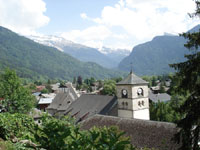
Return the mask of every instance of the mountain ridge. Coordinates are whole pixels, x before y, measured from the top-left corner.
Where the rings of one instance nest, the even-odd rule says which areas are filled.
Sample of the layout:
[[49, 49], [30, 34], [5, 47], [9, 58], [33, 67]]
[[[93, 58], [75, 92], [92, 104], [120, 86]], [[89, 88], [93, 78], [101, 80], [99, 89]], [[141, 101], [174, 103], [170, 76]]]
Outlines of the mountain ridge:
[[55, 48], [42, 45], [35, 42], [23, 36], [21, 36], [5, 28], [0, 26], [0, 69], [5, 69], [3, 68], [9, 67], [15, 69], [20, 76], [21, 77], [25, 78], [38, 79], [43, 78], [72, 80], [74, 76], [80, 75], [84, 78], [89, 77], [94, 77], [98, 79], [108, 78], [123, 75], [123, 73], [118, 71], [106, 69], [99, 65], [95, 63], [87, 62], [82, 62], [68, 55], [61, 52]]
[[61, 37], [49, 35], [47, 36], [29, 36], [27, 37], [38, 43], [54, 47], [60, 50], [61, 51], [66, 53], [76, 58], [81, 61], [88, 62], [94, 62], [104, 67], [109, 68], [117, 68], [118, 65], [121, 60], [122, 59], [130, 53], [122, 53], [120, 49], [119, 50], [111, 51], [111, 49], [102, 47], [105, 48], [102, 50], [90, 47], [80, 44], [69, 41]]
[[[189, 52], [184, 46], [187, 40], [180, 36], [170, 35], [165, 35], [161, 36], [157, 36], [152, 39], [152, 40], [136, 46], [132, 49], [132, 51], [129, 56], [126, 57], [119, 63], [118, 68], [121, 70], [125, 71], [129, 71], [131, 69], [126, 66], [130, 66], [131, 62], [133, 64], [133, 68], [135, 73], [139, 75], [157, 75], [166, 74], [174, 71], [173, 69], [169, 67], [169, 64], [171, 64], [184, 61], [185, 60], [184, 55], [189, 53]], [[193, 29], [189, 30], [192, 31]]]

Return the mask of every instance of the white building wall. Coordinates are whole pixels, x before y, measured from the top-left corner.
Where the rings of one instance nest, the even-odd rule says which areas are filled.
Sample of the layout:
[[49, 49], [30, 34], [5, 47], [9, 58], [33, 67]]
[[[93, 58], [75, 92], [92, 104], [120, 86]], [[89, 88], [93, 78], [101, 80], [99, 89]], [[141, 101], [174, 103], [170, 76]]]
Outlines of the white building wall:
[[[132, 108], [133, 110], [137, 110], [149, 108], [149, 99], [147, 98], [140, 98], [138, 99], [133, 99], [132, 102]], [[142, 105], [142, 100], [144, 103], [144, 105]], [[140, 106], [139, 104], [140, 102]]]
[[136, 85], [138, 86], [133, 86], [132, 89], [131, 94], [132, 92], [132, 98], [138, 98], [137, 90], [140, 88], [144, 89], [143, 90], [143, 97], [148, 97], [148, 86], [146, 85], [140, 86]]
[[[117, 85], [117, 89], [118, 105], [118, 115], [119, 117], [134, 118], [148, 120], [150, 119], [149, 111], [149, 107], [148, 90], [148, 86], [146, 85]], [[121, 93], [123, 89], [127, 90], [128, 94], [128, 98], [122, 98], [122, 93]], [[138, 96], [137, 92], [139, 88], [142, 88], [143, 90], [143, 94], [142, 96]], [[127, 104], [128, 102], [128, 106], [122, 106], [123, 102]], [[145, 104], [143, 105], [142, 106], [142, 101]], [[141, 105], [138, 105], [139, 104]]]
[[118, 116], [121, 117], [129, 118], [133, 118], [133, 111], [126, 110], [122, 110], [118, 109]]
[[133, 118], [139, 119], [150, 120], [149, 111], [149, 109], [141, 109], [143, 110], [138, 110], [133, 112], [133, 116], [134, 114]]
[[123, 89], [127, 90], [128, 94], [128, 98], [130, 98], [132, 93], [132, 87], [129, 85], [124, 86], [122, 85], [117, 85], [117, 89], [116, 87], [117, 91], [117, 97], [120, 98], [121, 98], [122, 94], [121, 96], [121, 93]]

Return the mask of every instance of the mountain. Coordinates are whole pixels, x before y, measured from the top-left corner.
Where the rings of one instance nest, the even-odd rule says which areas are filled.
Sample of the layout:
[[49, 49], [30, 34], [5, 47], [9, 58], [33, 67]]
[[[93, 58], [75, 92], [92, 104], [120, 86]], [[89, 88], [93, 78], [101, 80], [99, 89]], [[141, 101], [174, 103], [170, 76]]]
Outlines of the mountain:
[[99, 50], [102, 51], [100, 52], [104, 54], [111, 59], [117, 63], [115, 64], [119, 64], [123, 58], [127, 57], [130, 53], [130, 51], [126, 49], [113, 49], [105, 47], [103, 47]]
[[171, 64], [184, 61], [185, 60], [184, 55], [188, 53], [189, 51], [183, 45], [187, 42], [186, 41], [183, 37], [177, 36], [167, 35], [163, 35], [165, 36], [157, 36], [151, 41], [135, 46], [129, 56], [125, 57], [119, 64], [118, 68], [121, 70], [125, 71], [129, 71], [131, 67], [131, 62], [133, 65], [133, 70], [136, 74], [141, 75], [159, 75], [175, 71], [171, 68], [170, 68], [168, 64]]
[[[117, 68], [118, 64], [121, 61], [116, 61], [116, 60], [113, 54], [113, 57], [110, 57], [102, 53], [97, 49], [89, 47], [79, 44], [69, 41], [61, 37], [55, 36], [49, 35], [51, 36], [29, 36], [27, 37], [38, 43], [53, 47], [57, 48], [57, 49], [70, 55], [81, 61], [88, 62], [94, 62], [98, 64], [107, 68]], [[118, 57], [117, 55], [116, 57]]]
[[0, 27], [0, 70], [1, 70], [7, 67], [14, 68], [17, 72], [19, 76], [24, 78], [39, 79], [43, 78], [60, 79], [71, 80], [75, 76], [81, 75], [83, 78], [88, 77], [94, 77], [98, 79], [103, 78], [117, 77], [122, 75], [122, 72], [106, 69], [99, 65], [95, 63], [89, 62], [82, 62], [52, 47], [45, 46], [37, 43], [29, 39], [19, 35], [5, 28]]
[[196, 26], [189, 30], [188, 32], [192, 33], [197, 32], [199, 32], [200, 28], [200, 25], [196, 25]]

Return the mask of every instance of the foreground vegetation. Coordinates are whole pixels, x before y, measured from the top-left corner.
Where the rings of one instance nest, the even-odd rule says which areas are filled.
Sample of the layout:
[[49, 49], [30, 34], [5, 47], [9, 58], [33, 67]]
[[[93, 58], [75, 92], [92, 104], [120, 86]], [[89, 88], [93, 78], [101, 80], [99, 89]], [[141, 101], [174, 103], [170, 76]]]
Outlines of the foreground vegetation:
[[[80, 127], [74, 123], [74, 120], [66, 117], [61, 119], [58, 119], [45, 115], [41, 118], [41, 125], [36, 124], [32, 118], [27, 115], [15, 113], [15, 114], [6, 113], [2, 113], [0, 116], [0, 135], [1, 141], [6, 141], [5, 146], [7, 147], [21, 150], [22, 149], [41, 149], [41, 148], [49, 150], [86, 150], [84, 149], [91, 150], [111, 150], [109, 149], [118, 150], [116, 149], [125, 150], [134, 149], [130, 143], [129, 138], [122, 136], [125, 134], [120, 131], [115, 127], [106, 128], [106, 127], [102, 128], [98, 128], [94, 127], [88, 131], [80, 130]], [[2, 145], [4, 144], [0, 144], [0, 149]]]
[[21, 81], [14, 71], [7, 69], [4, 73], [0, 75], [0, 96], [1, 100], [0, 102], [1, 108], [4, 112], [0, 113], [0, 150], [29, 150], [33, 149], [62, 150], [111, 150], [125, 150], [134, 149], [130, 142], [129, 138], [124, 136], [124, 133], [120, 131], [115, 127], [103, 128], [94, 128], [87, 131], [80, 130], [79, 124], [77, 126], [72, 118], [66, 118], [57, 119], [47, 115], [42, 116], [40, 124], [35, 123], [32, 117], [28, 116], [32, 108], [35, 107], [35, 99], [31, 94], [28, 88], [26, 88], [22, 85]]

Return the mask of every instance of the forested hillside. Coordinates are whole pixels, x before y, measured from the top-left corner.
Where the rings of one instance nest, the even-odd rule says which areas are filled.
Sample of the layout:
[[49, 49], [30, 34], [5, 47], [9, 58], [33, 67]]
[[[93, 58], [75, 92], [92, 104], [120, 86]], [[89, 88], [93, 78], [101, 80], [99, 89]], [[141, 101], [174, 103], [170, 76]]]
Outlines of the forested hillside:
[[173, 69], [169, 67], [169, 64], [172, 64], [178, 62], [184, 61], [184, 55], [188, 52], [184, 45], [186, 41], [183, 37], [175, 36], [170, 36], [164, 35], [166, 36], [159, 36], [155, 37], [152, 41], [141, 44], [133, 48], [133, 49], [130, 55], [122, 60], [119, 65], [119, 69], [122, 70], [130, 70], [130, 65], [132, 62], [133, 66], [134, 72], [139, 75], [156, 75], [168, 73], [174, 71]]
[[0, 70], [1, 70], [7, 67], [15, 69], [18, 75], [23, 78], [38, 79], [44, 78], [59, 79], [71, 80], [75, 76], [81, 75], [83, 77], [94, 77], [98, 79], [101, 78], [107, 78], [119, 76], [123, 74], [123, 73], [116, 71], [106, 69], [94, 63], [85, 63], [78, 60], [68, 55], [58, 51], [51, 47], [46, 46], [36, 43], [31, 40], [17, 34], [5, 28], [0, 27]]
[[[173, 69], [169, 67], [169, 64], [171, 64], [184, 61], [185, 60], [184, 55], [189, 53], [187, 49], [183, 46], [187, 41], [184, 37], [166, 34], [166, 35], [161, 36], [157, 36], [151, 41], [135, 46], [132, 51], [130, 55], [126, 57], [120, 62], [118, 67], [120, 70], [129, 71], [130, 69], [130, 65], [132, 62], [134, 72], [139, 75], [157, 75], [166, 74], [174, 71]], [[187, 32], [191, 32], [199, 31], [200, 27], [200, 25], [196, 26]]]

